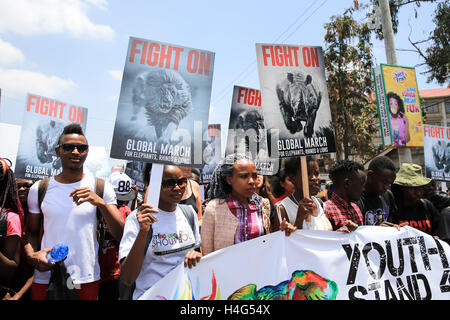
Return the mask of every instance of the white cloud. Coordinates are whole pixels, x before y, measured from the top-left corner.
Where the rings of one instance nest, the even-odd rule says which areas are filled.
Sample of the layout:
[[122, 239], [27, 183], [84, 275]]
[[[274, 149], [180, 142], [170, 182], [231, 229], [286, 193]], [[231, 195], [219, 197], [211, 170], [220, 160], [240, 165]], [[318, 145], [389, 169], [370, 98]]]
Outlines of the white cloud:
[[29, 93], [33, 93], [45, 96], [56, 97], [61, 95], [73, 89], [77, 85], [71, 80], [65, 79], [55, 76], [46, 75], [42, 73], [25, 70], [15, 69], [0, 69], [0, 87], [12, 95], [17, 95]]
[[[0, 33], [8, 32], [23, 35], [52, 34], [67, 33], [76, 37], [87, 36], [95, 38], [99, 38], [112, 39], [115, 35], [114, 31], [110, 26], [98, 24], [94, 24], [88, 17], [86, 12], [89, 5], [79, 0], [13, 0], [0, 0]], [[89, 1], [98, 5], [107, 4], [103, 1]]]
[[0, 65], [7, 65], [13, 63], [20, 62], [24, 62], [25, 58], [21, 50], [15, 47], [9, 43], [4, 41], [0, 38]]
[[108, 70], [109, 75], [110, 74], [112, 78], [116, 80], [120, 80], [120, 81], [122, 80], [123, 72], [119, 70]]
[[107, 1], [105, 0], [86, 0], [87, 2], [88, 3], [93, 5], [103, 10], [107, 10]]

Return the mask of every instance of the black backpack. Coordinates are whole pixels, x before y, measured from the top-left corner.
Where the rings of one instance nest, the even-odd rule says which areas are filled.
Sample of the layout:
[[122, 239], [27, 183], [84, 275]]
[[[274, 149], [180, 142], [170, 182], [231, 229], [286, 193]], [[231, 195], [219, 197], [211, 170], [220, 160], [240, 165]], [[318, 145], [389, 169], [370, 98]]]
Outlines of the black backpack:
[[[119, 300], [132, 300], [133, 295], [135, 288], [135, 282], [129, 286], [119, 280]], [[187, 220], [191, 228], [194, 232], [195, 226], [194, 227], [195, 212], [191, 205], [186, 205], [178, 204], [183, 213]], [[153, 234], [152, 224], [147, 235], [146, 242], [144, 252], [144, 258], [150, 244]], [[138, 211], [141, 208], [137, 208]]]

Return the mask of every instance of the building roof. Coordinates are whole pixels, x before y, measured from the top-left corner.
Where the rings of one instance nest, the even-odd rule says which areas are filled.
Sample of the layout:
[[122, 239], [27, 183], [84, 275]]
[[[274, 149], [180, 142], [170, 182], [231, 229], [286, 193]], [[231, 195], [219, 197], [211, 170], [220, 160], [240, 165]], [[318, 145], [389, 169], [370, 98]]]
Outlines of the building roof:
[[438, 98], [450, 96], [450, 88], [440, 88], [436, 89], [429, 89], [419, 90], [420, 97], [423, 98]]

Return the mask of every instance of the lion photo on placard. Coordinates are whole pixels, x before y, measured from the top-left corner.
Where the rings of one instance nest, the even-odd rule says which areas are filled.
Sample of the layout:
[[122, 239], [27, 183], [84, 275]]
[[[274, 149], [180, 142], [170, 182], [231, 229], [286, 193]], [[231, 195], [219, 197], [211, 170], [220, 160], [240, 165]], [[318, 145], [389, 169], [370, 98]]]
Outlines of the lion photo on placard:
[[165, 137], [170, 137], [172, 133], [176, 130], [179, 124], [192, 110], [192, 99], [190, 86], [178, 72], [171, 70], [151, 70], [137, 74], [132, 90], [133, 113], [130, 120], [136, 120], [140, 108], [144, 108], [148, 125], [154, 128], [158, 139]]

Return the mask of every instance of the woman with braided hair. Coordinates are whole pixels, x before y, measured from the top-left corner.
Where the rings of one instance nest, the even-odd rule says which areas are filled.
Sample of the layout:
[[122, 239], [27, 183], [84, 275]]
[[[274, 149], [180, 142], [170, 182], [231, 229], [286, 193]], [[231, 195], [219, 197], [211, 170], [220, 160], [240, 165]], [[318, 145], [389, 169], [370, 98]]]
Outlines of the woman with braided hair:
[[[205, 210], [201, 232], [203, 256], [214, 251], [267, 234], [271, 232], [270, 217], [270, 200], [261, 197], [255, 193], [256, 189], [257, 172], [254, 164], [251, 159], [244, 155], [232, 154], [223, 159], [215, 168], [210, 184], [209, 195], [210, 200]], [[280, 230], [286, 230], [286, 236], [297, 229], [290, 224], [283, 220]]]
[[19, 200], [14, 172], [10, 168], [11, 162], [7, 159], [0, 158], [0, 220], [0, 298], [2, 298], [8, 293], [6, 289], [9, 287], [9, 283], [17, 270], [20, 260], [20, 253], [21, 237], [24, 215], [22, 207]]

